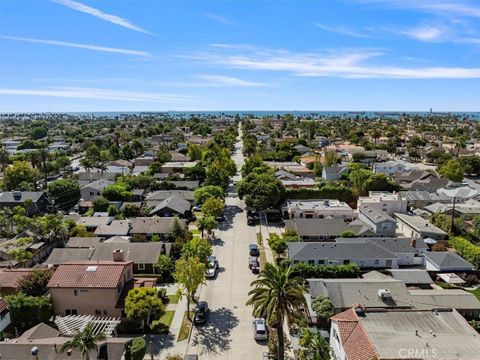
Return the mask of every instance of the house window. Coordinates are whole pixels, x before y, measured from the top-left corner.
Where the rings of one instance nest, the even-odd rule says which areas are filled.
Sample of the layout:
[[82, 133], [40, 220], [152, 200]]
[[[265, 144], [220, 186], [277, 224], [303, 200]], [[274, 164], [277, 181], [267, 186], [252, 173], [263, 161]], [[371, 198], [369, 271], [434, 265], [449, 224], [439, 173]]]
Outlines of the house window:
[[138, 263], [138, 269], [141, 270], [145, 270], [145, 264], [143, 263]]
[[324, 265], [325, 263], [325, 261], [323, 260], [318, 260], [318, 264], [320, 265]]
[[350, 262], [350, 260], [344, 260], [343, 263], [345, 265], [349, 264]]
[[96, 309], [95, 311], [95, 315], [100, 316], [101, 314], [101, 310]]
[[379, 265], [379, 260], [375, 260], [375, 265]]
[[313, 260], [308, 260], [308, 264], [310, 265], [314, 265], [315, 261]]
[[108, 311], [107, 310], [103, 310], [103, 315], [108, 315]]
[[78, 296], [79, 292], [79, 291], [75, 289], [74, 292], [74, 296]]

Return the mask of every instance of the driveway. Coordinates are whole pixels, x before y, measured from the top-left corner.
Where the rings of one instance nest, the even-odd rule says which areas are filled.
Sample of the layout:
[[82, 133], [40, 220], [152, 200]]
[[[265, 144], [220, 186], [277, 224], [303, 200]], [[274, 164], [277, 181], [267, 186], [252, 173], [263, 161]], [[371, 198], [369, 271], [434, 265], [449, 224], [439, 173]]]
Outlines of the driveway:
[[[228, 191], [229, 195], [226, 199], [226, 213], [227, 221], [215, 232], [218, 239], [214, 242], [213, 253], [219, 260], [220, 270], [216, 278], [211, 280], [207, 280], [207, 285], [202, 287], [199, 299], [208, 301], [211, 311], [206, 325], [194, 327], [188, 349], [187, 354], [199, 354], [201, 359], [262, 359], [263, 352], [268, 351], [266, 343], [260, 344], [253, 340], [251, 308], [246, 306], [250, 284], [256, 277], [248, 268], [248, 244], [257, 242], [255, 228], [247, 225], [245, 203], [239, 199], [233, 186]], [[240, 170], [244, 162], [244, 158], [241, 152], [242, 144], [239, 140], [236, 146], [236, 150], [232, 157]], [[237, 176], [233, 179], [238, 181], [241, 177]]]

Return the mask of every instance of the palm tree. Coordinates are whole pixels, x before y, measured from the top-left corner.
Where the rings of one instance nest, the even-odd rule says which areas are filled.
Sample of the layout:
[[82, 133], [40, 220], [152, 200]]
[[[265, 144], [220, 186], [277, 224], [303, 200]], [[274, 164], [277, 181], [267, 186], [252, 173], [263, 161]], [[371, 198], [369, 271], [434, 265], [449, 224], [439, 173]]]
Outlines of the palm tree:
[[66, 351], [78, 350], [81, 354], [84, 360], [90, 360], [90, 352], [93, 350], [97, 351], [98, 349], [97, 343], [106, 339], [106, 337], [103, 333], [95, 334], [93, 328], [93, 326], [90, 322], [83, 331], [77, 330], [73, 338], [65, 343], [61, 346], [60, 351], [62, 353]]
[[270, 263], [267, 263], [257, 279], [250, 284], [253, 288], [248, 294], [250, 297], [246, 305], [253, 305], [253, 315], [256, 317], [262, 317], [266, 315], [267, 322], [275, 325], [278, 339], [277, 360], [284, 360], [284, 339], [283, 324], [285, 319], [290, 320], [297, 318], [306, 305], [304, 294], [305, 290], [303, 284], [303, 279], [293, 275], [291, 266], [274, 265]]
[[85, 170], [87, 174], [87, 179], [90, 180], [90, 170], [93, 169], [94, 165], [92, 161], [90, 159], [85, 157], [86, 158], [82, 158], [79, 163]]

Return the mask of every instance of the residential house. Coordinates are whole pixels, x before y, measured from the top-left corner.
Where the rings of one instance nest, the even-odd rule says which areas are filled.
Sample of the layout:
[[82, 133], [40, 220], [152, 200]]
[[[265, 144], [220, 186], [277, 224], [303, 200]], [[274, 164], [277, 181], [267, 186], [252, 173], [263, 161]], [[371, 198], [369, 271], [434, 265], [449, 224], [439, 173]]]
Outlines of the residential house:
[[152, 216], [154, 217], [139, 217], [131, 219], [132, 223], [132, 232], [133, 240], [138, 241], [150, 241], [154, 235], [158, 235], [160, 239], [164, 239], [166, 237], [171, 233], [174, 228], [175, 220], [182, 228], [186, 228], [186, 223], [185, 219], [181, 219], [164, 217]]
[[312, 174], [311, 170], [310, 170], [304, 166], [295, 162], [282, 162], [270, 161], [266, 161], [265, 164], [275, 171], [284, 170], [296, 176], [307, 177], [312, 176]]
[[183, 174], [185, 169], [188, 169], [194, 167], [197, 163], [196, 161], [192, 161], [180, 162], [170, 161], [162, 165], [161, 170], [162, 172], [167, 173], [172, 175], [175, 174]]
[[171, 157], [170, 162], [188, 162], [189, 160], [189, 158], [185, 155], [177, 151], [170, 151], [169, 153]]
[[452, 200], [447, 196], [443, 194], [435, 193], [436, 192], [431, 193], [426, 191], [403, 191], [398, 193], [402, 199], [406, 200], [408, 208], [422, 208], [428, 205], [438, 202], [443, 203], [448, 203]]
[[101, 195], [103, 190], [108, 186], [114, 184], [114, 181], [110, 179], [100, 179], [87, 184], [82, 187], [80, 191], [81, 193], [81, 199], [85, 201], [94, 201], [98, 199]]
[[357, 207], [360, 208], [364, 206], [375, 207], [380, 210], [391, 216], [395, 213], [407, 213], [407, 200], [401, 197], [401, 193], [376, 191], [370, 191], [368, 196], [359, 196], [357, 203]]
[[434, 225], [420, 216], [416, 215], [412, 215], [396, 213], [395, 217], [397, 221], [397, 232], [407, 237], [411, 237], [423, 239], [427, 238], [431, 238], [435, 240], [445, 240], [448, 238], [448, 234], [444, 231]]
[[429, 289], [433, 283], [432, 279], [426, 270], [420, 269], [387, 269], [386, 271], [392, 278], [396, 280], [400, 280], [404, 282], [406, 286], [410, 286]]
[[343, 174], [347, 171], [347, 167], [345, 165], [337, 164], [335, 165], [330, 166], [322, 168], [322, 178], [326, 180], [339, 180]]
[[65, 247], [70, 248], [94, 248], [101, 242], [102, 238], [98, 237], [70, 237], [68, 241], [65, 245]]
[[381, 237], [363, 238], [337, 238], [335, 243], [370, 243], [380, 247], [385, 250], [395, 255], [398, 259], [398, 266], [423, 266], [425, 262], [424, 255], [428, 250], [428, 247], [423, 240], [419, 239], [391, 237]]
[[[30, 360], [35, 359], [62, 360], [68, 359], [73, 360], [84, 360], [86, 356], [77, 349], [73, 348], [69, 351], [63, 352], [59, 351], [63, 344], [72, 340], [72, 336], [65, 336], [58, 330], [48, 325], [41, 323], [24, 332], [20, 337], [5, 340], [0, 342], [0, 353], [5, 360]], [[112, 360], [123, 359], [126, 345], [132, 341], [132, 337], [107, 337], [106, 340], [100, 341], [95, 349], [89, 350], [89, 358], [93, 359]], [[37, 351], [37, 356], [31, 354], [34, 347]], [[103, 329], [100, 323], [97, 329]]]
[[296, 145], [293, 147], [296, 152], [302, 155], [308, 153], [310, 150], [310, 148], [306, 146], [299, 144], [300, 145]]
[[91, 258], [92, 261], [107, 261], [112, 259], [112, 254], [116, 257], [119, 252], [123, 257], [123, 261], [129, 261], [133, 262], [133, 274], [157, 274], [156, 267], [158, 259], [161, 254], [170, 254], [171, 243], [160, 242], [138, 243], [116, 243], [102, 243], [97, 246]]
[[176, 216], [180, 218], [185, 218], [189, 217], [190, 213], [191, 206], [190, 202], [176, 195], [173, 195], [161, 202], [157, 205], [150, 211], [150, 215], [156, 215], [162, 217], [174, 217]]
[[43, 263], [44, 265], [49, 266], [58, 267], [59, 265], [75, 261], [89, 261], [91, 258], [96, 248], [54, 248], [48, 257]]
[[140, 166], [144, 166], [148, 167], [149, 166], [155, 162], [155, 157], [151, 156], [140, 156], [142, 157], [138, 157], [133, 160], [134, 167]]
[[[4, 262], [7, 267], [15, 267], [22, 265], [26, 267], [30, 267], [42, 262], [48, 255], [53, 248], [59, 244], [50, 242], [34, 233], [28, 230], [18, 234], [14, 237], [0, 242], [0, 261]], [[17, 254], [21, 254], [24, 252], [29, 253], [28, 257]]]
[[4, 296], [18, 293], [20, 290], [19, 280], [26, 275], [30, 274], [33, 270], [29, 268], [16, 268], [14, 269], [4, 269], [0, 270], [0, 295]]
[[185, 190], [160, 190], [149, 193], [146, 197], [144, 201], [145, 205], [153, 208], [169, 198], [173, 196], [186, 200], [194, 206], [195, 202], [193, 191]]
[[385, 174], [390, 176], [395, 174], [404, 172], [407, 170], [404, 164], [398, 162], [393, 160], [389, 161], [388, 161], [381, 163], [374, 163], [373, 166], [373, 172], [376, 173], [380, 173]]
[[322, 199], [300, 200], [296, 200], [288, 199], [282, 208], [282, 211], [285, 219], [306, 218], [335, 218], [345, 220], [352, 220], [354, 216], [353, 209], [347, 204], [338, 200]]
[[425, 180], [429, 178], [438, 178], [434, 173], [423, 170], [413, 169], [402, 173], [397, 173], [394, 175], [394, 179], [402, 188], [409, 189], [412, 183], [419, 180]]
[[[11, 322], [10, 315], [7, 302], [1, 296], [0, 298], [0, 338], [3, 338], [2, 334], [5, 329], [9, 326]], [[0, 344], [0, 349], [1, 347], [1, 342]]]
[[88, 232], [95, 232], [98, 227], [103, 226], [109, 225], [113, 220], [113, 217], [105, 216], [82, 216], [77, 220], [76, 224], [79, 225], [84, 226]]
[[109, 238], [115, 236], [129, 236], [131, 229], [131, 220], [113, 220], [107, 225], [101, 225], [97, 227], [94, 233], [97, 237], [105, 238]]
[[396, 225], [396, 221], [385, 211], [379, 210], [382, 209], [375, 206], [364, 205], [359, 208], [358, 213], [358, 219], [362, 221], [369, 226], [376, 235], [381, 236], [393, 236], [395, 233]]
[[173, 181], [167, 180], [165, 182], [169, 183], [175, 186], [176, 189], [189, 190], [194, 190], [198, 188], [200, 184], [199, 181], [193, 180], [178, 180]]
[[285, 226], [287, 230], [293, 230], [305, 241], [332, 241], [346, 231], [351, 229], [347, 223], [340, 219], [310, 218], [296, 218], [285, 221]]
[[49, 202], [45, 192], [41, 191], [6, 191], [1, 193], [0, 194], [0, 208], [13, 208], [18, 206], [26, 208], [26, 215], [31, 216], [44, 213], [45, 210]]
[[330, 344], [334, 357], [339, 360], [357, 360], [376, 359], [381, 360], [406, 358], [413, 359], [426, 359], [430, 358], [447, 359], [477, 359], [480, 352], [480, 338], [476, 332], [456, 310], [448, 309], [440, 309], [420, 311], [407, 309], [403, 310], [393, 309], [367, 309], [356, 307], [331, 317]]
[[313, 265], [325, 265], [332, 264], [337, 265], [355, 263], [361, 268], [365, 269], [372, 268], [397, 268], [399, 259], [395, 254], [372, 242], [362, 242], [355, 241], [351, 242], [288, 242], [288, 256], [293, 264], [302, 263]]
[[125, 317], [123, 310], [123, 303], [127, 290], [137, 286], [153, 287], [156, 280], [149, 279], [139, 280], [133, 278], [133, 261], [122, 261], [122, 256], [119, 252], [117, 261], [90, 261], [66, 263], [59, 266], [48, 283], [48, 287], [54, 305], [55, 313], [62, 316], [73, 315], [86, 315], [116, 317]]
[[426, 266], [426, 271], [449, 272], [468, 272], [473, 270], [474, 266], [457, 254], [452, 252], [447, 251], [445, 252], [429, 252], [425, 254]]

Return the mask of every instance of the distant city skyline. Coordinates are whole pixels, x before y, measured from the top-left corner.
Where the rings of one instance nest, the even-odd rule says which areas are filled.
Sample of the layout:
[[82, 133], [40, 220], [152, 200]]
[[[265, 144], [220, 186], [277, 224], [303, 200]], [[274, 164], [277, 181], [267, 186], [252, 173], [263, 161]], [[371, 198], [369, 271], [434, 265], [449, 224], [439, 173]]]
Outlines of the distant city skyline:
[[417, 0], [234, 1], [146, 1], [40, 0], [36, 1], [4, 0], [0, 4], [0, 112], [12, 112], [189, 111], [270, 111], [279, 110], [316, 111], [418, 111], [460, 112], [480, 111], [478, 96], [480, 89], [480, 4], [472, 0]]

